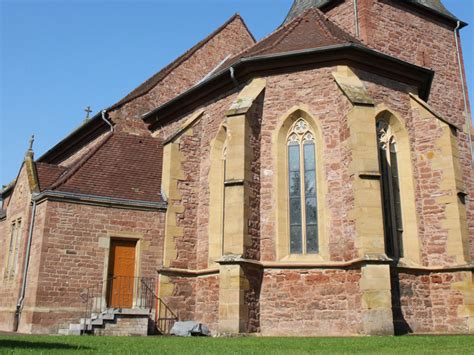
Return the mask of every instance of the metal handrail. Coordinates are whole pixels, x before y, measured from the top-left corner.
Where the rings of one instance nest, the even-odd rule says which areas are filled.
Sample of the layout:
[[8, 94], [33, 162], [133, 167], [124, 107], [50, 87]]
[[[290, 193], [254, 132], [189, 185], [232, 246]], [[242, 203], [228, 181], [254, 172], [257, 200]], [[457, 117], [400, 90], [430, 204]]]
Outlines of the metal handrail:
[[147, 309], [158, 331], [163, 334], [169, 334], [171, 328], [178, 319], [176, 315], [167, 304], [160, 299], [156, 294], [154, 290], [157, 282], [156, 278], [121, 276], [113, 276], [82, 290], [80, 297], [85, 304], [83, 320], [82, 334], [92, 329], [93, 320], [97, 319], [109, 309], [123, 309], [132, 308]]
[[[149, 288], [151, 287], [144, 282], [145, 287], [149, 290], [155, 301], [156, 306], [155, 307], [155, 325], [161, 334], [169, 334], [174, 324], [178, 319], [178, 317], [172, 310], [161, 298], [157, 296], [153, 288]], [[161, 316], [164, 310], [164, 317]]]

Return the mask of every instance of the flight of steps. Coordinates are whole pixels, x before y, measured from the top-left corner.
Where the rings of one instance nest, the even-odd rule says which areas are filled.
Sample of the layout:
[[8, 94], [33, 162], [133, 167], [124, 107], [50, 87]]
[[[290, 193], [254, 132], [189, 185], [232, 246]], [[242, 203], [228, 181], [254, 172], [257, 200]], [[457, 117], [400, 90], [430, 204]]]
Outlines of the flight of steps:
[[69, 325], [69, 328], [63, 329], [59, 329], [58, 334], [63, 335], [80, 335], [83, 333], [93, 335], [147, 335], [149, 332], [149, 324], [150, 312], [146, 309], [108, 309], [99, 314], [92, 314], [90, 318], [81, 318], [79, 323], [73, 323]]

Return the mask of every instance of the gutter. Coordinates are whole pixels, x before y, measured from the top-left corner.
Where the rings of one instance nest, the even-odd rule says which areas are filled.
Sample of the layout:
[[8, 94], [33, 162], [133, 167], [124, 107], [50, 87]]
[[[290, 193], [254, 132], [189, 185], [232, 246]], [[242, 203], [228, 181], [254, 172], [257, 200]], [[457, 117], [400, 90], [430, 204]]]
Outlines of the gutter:
[[469, 146], [471, 151], [471, 162], [474, 161], [474, 152], [472, 140], [472, 118], [469, 111], [467, 100], [467, 94], [465, 84], [465, 80], [463, 70], [462, 60], [460, 52], [460, 46], [458, 38], [459, 34], [459, 30], [461, 25], [461, 21], [457, 21], [457, 25], [454, 30], [454, 34], [456, 47], [456, 52], [459, 70], [459, 74], [461, 82], [464, 106], [465, 118], [466, 122]]
[[154, 202], [107, 197], [92, 195], [47, 190], [33, 197], [35, 202], [40, 203], [45, 200], [60, 201], [65, 201], [74, 203], [107, 207], [125, 208], [130, 209], [148, 211], [165, 211], [167, 208], [167, 202]]
[[26, 291], [27, 280], [29, 265], [31, 249], [32, 239], [35, 219], [36, 215], [36, 211], [37, 203], [33, 194], [32, 201], [32, 211], [31, 215], [30, 220], [27, 245], [25, 257], [23, 274], [22, 281], [21, 289], [18, 301], [16, 307], [14, 323], [14, 331], [17, 332], [18, 330], [25, 297]]
[[[205, 97], [209, 93], [203, 93], [205, 87], [211, 92], [218, 90], [224, 86], [236, 85], [232, 79], [238, 69], [242, 76], [251, 74], [269, 68], [260, 68], [267, 62], [271, 62], [276, 66], [271, 69], [279, 69], [291, 67], [291, 65], [282, 65], [277, 61], [301, 59], [306, 64], [313, 64], [318, 63], [314, 60], [305, 62], [309, 56], [318, 56], [319, 62], [326, 63], [330, 61], [345, 60], [352, 60], [360, 64], [367, 64], [364, 62], [355, 60], [354, 55], [369, 55], [394, 64], [404, 67], [405, 79], [414, 81], [420, 83], [420, 97], [425, 100], [428, 99], [432, 81], [434, 76], [433, 71], [368, 48], [362, 45], [353, 43], [334, 45], [313, 49], [307, 49], [282, 53], [257, 56], [242, 58], [236, 61], [231, 67], [222, 70], [206, 80], [198, 84], [164, 104], [141, 116], [146, 123], [153, 124], [153, 117], [160, 116], [166, 111], [173, 111], [173, 107], [182, 108], [186, 105], [184, 103], [191, 96], [198, 96], [190, 102], [194, 102], [201, 98]], [[326, 60], [322, 58], [322, 54], [334, 55]], [[388, 72], [384, 66], [381, 70], [387, 73], [395, 74], [395, 72]], [[297, 63], [293, 65], [302, 65]]]

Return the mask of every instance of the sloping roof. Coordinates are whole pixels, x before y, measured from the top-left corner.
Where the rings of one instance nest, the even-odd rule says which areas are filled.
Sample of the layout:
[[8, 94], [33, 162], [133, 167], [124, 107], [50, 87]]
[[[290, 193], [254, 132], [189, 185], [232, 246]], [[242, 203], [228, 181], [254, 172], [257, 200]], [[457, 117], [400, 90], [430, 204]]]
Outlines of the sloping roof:
[[138, 201], [163, 202], [161, 190], [162, 140], [155, 138], [131, 135], [124, 133], [110, 133], [105, 139], [68, 170], [51, 164], [37, 163], [37, 171], [42, 191], [48, 190], [95, 196], [99, 196]]
[[36, 162], [36, 169], [39, 182], [40, 191], [43, 191], [51, 186], [67, 169], [63, 167], [56, 165]]
[[[456, 16], [446, 9], [446, 7], [442, 4], [441, 0], [395, 0], [403, 3], [408, 3], [424, 9], [438, 15], [451, 20], [456, 21], [458, 20]], [[305, 11], [310, 8], [322, 8], [327, 5], [334, 3], [340, 0], [295, 0], [284, 22], [285, 23], [289, 22], [298, 16]]]
[[266, 55], [289, 52], [308, 49], [312, 49], [347, 43], [356, 43], [360, 44], [361, 42], [341, 29], [331, 21], [317, 8], [309, 8], [291, 21], [279, 28], [268, 36], [235, 57], [230, 59], [223, 64], [219, 70], [227, 68], [240, 59], [261, 55]]
[[428, 10], [448, 18], [450, 18], [454, 20], [458, 20], [456, 16], [449, 11], [442, 3], [441, 0], [405, 0], [405, 2], [411, 3], [417, 6], [423, 7], [427, 9]]
[[182, 55], [158, 72], [135, 89], [122, 99], [107, 109], [107, 111], [117, 108], [137, 98], [146, 94], [165, 78], [177, 67], [188, 59], [208, 42], [222, 31], [231, 23], [238, 18], [246, 28], [251, 37], [255, 40], [252, 34], [239, 14], [235, 14], [221, 26], [204, 39], [191, 48]]

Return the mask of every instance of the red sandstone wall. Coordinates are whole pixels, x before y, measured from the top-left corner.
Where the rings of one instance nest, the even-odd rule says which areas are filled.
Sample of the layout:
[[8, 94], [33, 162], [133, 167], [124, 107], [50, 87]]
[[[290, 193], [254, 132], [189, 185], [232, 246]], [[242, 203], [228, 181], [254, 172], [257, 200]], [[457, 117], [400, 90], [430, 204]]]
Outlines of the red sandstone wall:
[[[3, 222], [0, 222], [0, 272], [0, 330], [12, 331], [13, 327], [13, 318], [21, 286], [24, 260], [24, 256], [27, 238], [30, 215], [30, 206], [31, 196], [25, 167], [23, 166], [18, 177], [16, 185], [6, 208], [7, 216]], [[17, 270], [16, 276], [10, 280], [4, 279], [4, 275], [11, 234], [11, 224], [13, 220], [17, 220], [20, 217], [22, 221], [21, 239], [18, 257]]]
[[[168, 101], [193, 86], [210, 72], [228, 56], [237, 54], [254, 43], [254, 40], [240, 17], [236, 18], [198, 50], [170, 73], [157, 85], [146, 94], [131, 101], [109, 113], [109, 117], [118, 124], [115, 128], [120, 131], [124, 131], [135, 134], [149, 134], [142, 121], [136, 118]], [[100, 142], [105, 133], [93, 141], [81, 148], [70, 157], [65, 160], [59, 165], [69, 167]]]
[[109, 132], [107, 131], [108, 132], [104, 133], [78, 150], [78, 151], [74, 153], [69, 157], [64, 160], [60, 163], [58, 165], [69, 168], [73, 165], [80, 159], [89, 152], [101, 142]]
[[173, 72], [169, 75], [145, 95], [134, 100], [128, 103], [111, 113], [112, 119], [134, 118], [151, 110], [168, 101], [196, 84], [219, 64], [229, 55], [234, 55], [240, 52], [254, 43], [254, 41], [242, 21], [241, 17], [236, 17], [234, 20], [183, 63], [173, 70]]
[[[294, 106], [302, 104], [307, 105], [311, 115], [320, 122], [323, 140], [323, 162], [319, 162], [318, 168], [323, 170], [328, 190], [324, 203], [331, 222], [326, 231], [330, 237], [329, 246], [331, 260], [349, 260], [355, 257], [355, 233], [353, 222], [348, 219], [347, 213], [352, 207], [352, 191], [346, 167], [350, 161], [343, 142], [347, 129], [345, 117], [350, 109], [349, 104], [336, 85], [331, 73], [336, 68], [322, 68], [302, 72], [268, 77], [265, 95], [261, 133], [262, 138], [261, 153], [261, 215], [260, 219], [261, 227], [261, 250], [262, 260], [271, 261], [275, 259], [275, 240], [276, 226], [275, 222], [276, 194], [274, 183], [274, 175], [276, 171], [276, 163], [273, 158], [273, 150], [272, 137], [279, 124], [279, 120]], [[320, 206], [324, 205], [322, 200]]]
[[216, 331], [219, 317], [219, 275], [213, 275], [207, 277], [197, 278], [195, 282], [196, 284], [196, 299], [194, 316], [193, 320], [207, 325], [212, 331]]
[[[445, 118], [462, 129], [465, 123], [464, 107], [462, 92], [462, 84], [459, 73], [454, 35], [454, 25], [447, 25], [431, 17], [417, 13], [410, 7], [391, 0], [359, 0], [359, 17], [361, 33], [361, 38], [368, 46], [406, 61], [435, 70], [435, 75], [429, 100], [430, 105]], [[474, 187], [474, 177], [468, 144], [468, 138], [466, 133], [460, 132], [458, 136], [458, 142], [462, 158], [461, 161], [466, 189], [470, 194], [467, 205], [469, 225], [471, 237], [471, 257], [474, 257]], [[347, 1], [327, 13], [330, 18], [347, 30], [349, 22], [351, 1]]]
[[249, 183], [249, 191], [250, 195], [249, 200], [249, 210], [248, 232], [250, 240], [250, 246], [245, 248], [244, 257], [248, 259], [260, 260], [260, 190], [261, 162], [261, 125], [262, 121], [264, 100], [265, 98], [263, 92], [256, 101], [248, 114], [248, 120], [250, 128], [250, 146], [253, 154], [250, 168], [251, 170], [251, 180]]
[[143, 236], [143, 246], [140, 276], [151, 277], [156, 276], [156, 268], [161, 264], [163, 247], [164, 213], [160, 212], [134, 211], [49, 201], [44, 203], [40, 219], [44, 218], [44, 228], [40, 222], [37, 227], [43, 230], [35, 230], [35, 240], [29, 283], [28, 295], [20, 331], [33, 332], [57, 332], [58, 327], [65, 327], [71, 321], [77, 322], [84, 307], [79, 296], [84, 288], [94, 285], [103, 279], [105, 261], [108, 257], [109, 250], [99, 247], [99, 237], [114, 236], [114, 232], [121, 233], [139, 234]]
[[349, 335], [360, 334], [362, 330], [361, 305], [361, 295], [358, 283], [361, 277], [359, 270], [269, 270], [265, 271], [260, 299], [261, 325], [261, 334], [282, 335]]
[[325, 15], [329, 18], [336, 24], [350, 34], [355, 37], [355, 24], [354, 13], [353, 0], [345, 0], [345, 1], [332, 8], [325, 12]]
[[462, 277], [461, 273], [434, 273], [430, 274], [404, 273], [399, 273], [400, 280], [401, 302], [402, 310], [404, 318], [413, 333], [468, 333], [467, 319], [458, 316], [458, 307], [463, 304], [463, 295], [458, 291], [452, 289], [452, 283], [462, 281]]
[[[349, 134], [346, 116], [351, 107], [334, 83], [331, 73], [335, 68], [322, 68], [296, 73], [268, 76], [263, 105], [254, 119], [262, 124], [255, 142], [260, 141], [260, 148], [255, 166], [260, 163], [260, 200], [259, 215], [261, 260], [275, 261], [275, 191], [273, 175], [277, 165], [273, 158], [272, 137], [280, 118], [292, 107], [299, 104], [307, 105], [310, 113], [320, 122], [324, 141], [323, 162], [319, 162], [328, 184], [328, 191], [325, 201], [331, 221], [328, 227], [330, 259], [335, 261], [348, 260], [356, 257], [355, 243], [356, 237], [354, 222], [346, 216], [352, 205], [352, 184], [347, 169], [352, 157], [345, 144]], [[443, 206], [432, 206], [433, 197], [446, 192], [438, 190], [442, 172], [432, 171], [429, 164], [423, 156], [435, 148], [435, 143], [441, 133], [438, 120], [423, 120], [412, 114], [406, 85], [356, 70], [377, 103], [383, 103], [402, 119], [408, 130], [411, 142], [412, 160], [416, 184], [417, 210], [420, 216], [420, 234], [423, 263], [428, 264], [452, 264], [454, 260], [446, 252], [447, 233], [441, 226], [445, 218]], [[209, 205], [208, 199], [209, 145], [225, 118], [225, 112], [236, 97], [232, 94], [208, 104], [201, 120], [200, 165], [195, 174], [200, 174], [197, 237], [198, 252], [196, 256], [198, 267], [203, 268], [207, 266], [207, 249]], [[269, 302], [277, 296], [266, 292], [265, 286], [260, 297], [262, 332], [275, 326], [270, 321], [272, 313], [283, 306]], [[166, 137], [172, 134], [189, 116], [179, 118], [156, 133]], [[279, 328], [282, 332], [292, 328], [292, 312], [279, 314]], [[309, 327], [315, 330], [318, 325], [313, 322]], [[184, 202], [185, 209], [195, 207]], [[276, 282], [271, 286], [268, 291], [278, 287]], [[195, 292], [199, 293], [202, 286], [197, 285]], [[336, 332], [336, 328], [330, 328], [327, 333]], [[357, 328], [347, 328], [352, 332], [357, 333]], [[307, 283], [306, 287], [318, 287]], [[265, 274], [264, 285], [269, 276]], [[189, 248], [195, 247], [188, 243]], [[356, 306], [355, 312], [360, 312]]]

